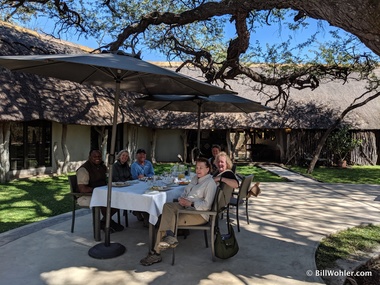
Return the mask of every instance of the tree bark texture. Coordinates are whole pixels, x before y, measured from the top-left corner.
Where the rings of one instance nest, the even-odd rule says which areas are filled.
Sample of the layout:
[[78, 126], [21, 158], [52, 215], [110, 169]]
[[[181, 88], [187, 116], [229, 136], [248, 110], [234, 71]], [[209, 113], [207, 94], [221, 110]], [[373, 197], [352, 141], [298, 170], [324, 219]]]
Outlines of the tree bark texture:
[[353, 150], [350, 155], [350, 161], [358, 165], [376, 165], [378, 159], [378, 155], [376, 145], [376, 137], [375, 132], [369, 131], [365, 131], [361, 132], [355, 132], [352, 134], [354, 139], [362, 140], [362, 145]]
[[69, 151], [67, 147], [66, 141], [67, 137], [67, 128], [68, 128], [67, 124], [63, 124], [62, 127], [61, 142], [61, 146], [63, 154], [64, 159], [63, 160], [62, 172], [63, 174], [67, 174], [68, 172], [68, 168], [70, 160], [70, 156]]
[[156, 153], [157, 137], [157, 133], [156, 129], [154, 129], [152, 130], [152, 134], [151, 151], [151, 161], [154, 165], [156, 162], [155, 153]]
[[3, 183], [7, 181], [8, 179], [7, 174], [10, 169], [9, 152], [10, 130], [10, 122], [0, 122], [0, 182]]
[[183, 157], [184, 163], [187, 163], [188, 161], [188, 153], [187, 149], [189, 148], [187, 148], [188, 140], [187, 142], [188, 136], [189, 131], [187, 130], [183, 130], [181, 134], [181, 138], [183, 143]]

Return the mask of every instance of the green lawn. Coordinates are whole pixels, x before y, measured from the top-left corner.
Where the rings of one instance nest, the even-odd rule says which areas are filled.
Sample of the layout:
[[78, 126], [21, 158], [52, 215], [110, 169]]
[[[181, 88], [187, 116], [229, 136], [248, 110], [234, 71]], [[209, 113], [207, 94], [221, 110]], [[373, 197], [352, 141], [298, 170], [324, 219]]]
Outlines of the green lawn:
[[[380, 165], [376, 166], [354, 166], [345, 168], [331, 167], [321, 167], [315, 168], [313, 172], [310, 176], [320, 181], [330, 183], [337, 183], [360, 184], [380, 184]], [[306, 175], [307, 168], [295, 167], [291, 167], [289, 168], [295, 171]]]
[[335, 261], [339, 259], [347, 259], [349, 255], [357, 253], [359, 251], [365, 252], [379, 245], [380, 243], [380, 225], [368, 225], [366, 226], [358, 226], [329, 235], [321, 241], [316, 253], [316, 260], [317, 268], [320, 270], [328, 268], [333, 268], [335, 265]]
[[0, 232], [2, 232], [28, 224], [70, 211], [72, 203], [71, 197], [67, 194], [70, 192], [67, 176], [58, 176], [60, 177], [35, 178], [19, 180], [15, 180], [5, 184], [1, 185], [0, 194]]

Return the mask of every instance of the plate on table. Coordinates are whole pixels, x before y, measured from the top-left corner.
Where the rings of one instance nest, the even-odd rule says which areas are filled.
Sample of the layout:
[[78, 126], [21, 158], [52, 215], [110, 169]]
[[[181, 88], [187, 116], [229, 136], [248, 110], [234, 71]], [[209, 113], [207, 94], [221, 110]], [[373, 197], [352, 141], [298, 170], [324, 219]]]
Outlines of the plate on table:
[[112, 182], [112, 186], [117, 187], [123, 187], [130, 186], [130, 183], [126, 181], [124, 182]]
[[189, 181], [180, 181], [179, 180], [178, 185], [187, 185], [191, 182]]
[[153, 186], [148, 189], [151, 191], [166, 191], [171, 189], [171, 187], [165, 186]]
[[150, 195], [154, 195], [160, 193], [159, 191], [153, 191], [155, 190], [151, 191], [153, 190], [147, 190], [147, 192], [146, 190], [144, 194]]

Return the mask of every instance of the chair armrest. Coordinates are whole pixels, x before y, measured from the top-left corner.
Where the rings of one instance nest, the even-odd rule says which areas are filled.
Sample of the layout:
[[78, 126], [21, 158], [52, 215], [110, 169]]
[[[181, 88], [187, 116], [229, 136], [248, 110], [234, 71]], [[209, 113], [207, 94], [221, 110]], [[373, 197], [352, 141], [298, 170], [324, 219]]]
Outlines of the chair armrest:
[[178, 212], [178, 214], [194, 214], [198, 215], [202, 214], [209, 215], [217, 215], [217, 212], [213, 211], [198, 210], [192, 209], [194, 210], [190, 209], [180, 209]]
[[88, 196], [92, 196], [92, 193], [68, 193], [71, 195], [77, 197]]
[[238, 173], [235, 173], [235, 176], [239, 179], [241, 180], [239, 181], [243, 180], [244, 176]]

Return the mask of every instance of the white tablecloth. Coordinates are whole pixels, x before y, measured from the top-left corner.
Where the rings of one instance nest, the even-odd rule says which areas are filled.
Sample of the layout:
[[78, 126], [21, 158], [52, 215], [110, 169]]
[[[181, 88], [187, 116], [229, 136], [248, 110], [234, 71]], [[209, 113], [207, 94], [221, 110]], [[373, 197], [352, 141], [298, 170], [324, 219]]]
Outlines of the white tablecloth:
[[[163, 206], [166, 202], [171, 202], [182, 194], [184, 190], [184, 186], [176, 186], [166, 191], [150, 191], [154, 193], [145, 194], [149, 187], [147, 183], [139, 181], [139, 182], [130, 186], [122, 187], [112, 187], [111, 200], [111, 207], [121, 209], [147, 212], [150, 214], [149, 218], [149, 222], [154, 225], [157, 223], [158, 219], [162, 212]], [[94, 189], [91, 200], [90, 207], [107, 206], [107, 186], [102, 186]]]

